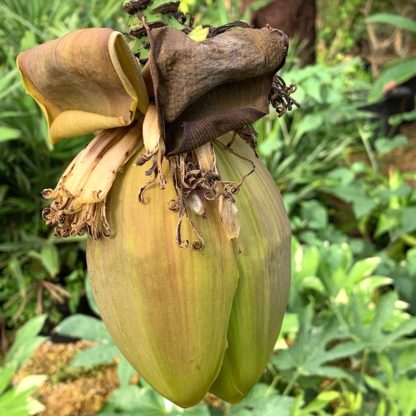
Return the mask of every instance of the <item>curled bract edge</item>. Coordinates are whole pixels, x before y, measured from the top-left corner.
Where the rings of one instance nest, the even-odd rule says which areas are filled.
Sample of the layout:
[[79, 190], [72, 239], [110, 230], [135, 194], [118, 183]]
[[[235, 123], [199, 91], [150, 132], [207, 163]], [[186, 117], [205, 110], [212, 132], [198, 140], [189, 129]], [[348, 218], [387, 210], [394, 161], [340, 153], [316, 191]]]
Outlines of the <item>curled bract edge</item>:
[[58, 39], [50, 41], [19, 54], [17, 62], [26, 90], [36, 101], [42, 110], [48, 122], [50, 140], [54, 143], [62, 139], [108, 129], [130, 125], [138, 114], [145, 115], [149, 102], [147, 92], [137, 61], [131, 52], [122, 34], [107, 28], [94, 28], [74, 31]]

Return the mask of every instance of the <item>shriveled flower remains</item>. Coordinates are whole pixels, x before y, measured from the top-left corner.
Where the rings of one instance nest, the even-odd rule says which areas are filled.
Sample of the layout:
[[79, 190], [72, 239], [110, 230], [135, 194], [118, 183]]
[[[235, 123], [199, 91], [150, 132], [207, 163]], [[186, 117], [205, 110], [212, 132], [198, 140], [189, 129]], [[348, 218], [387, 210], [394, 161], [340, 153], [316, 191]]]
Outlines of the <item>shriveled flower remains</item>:
[[[50, 140], [54, 143], [69, 137], [92, 133], [96, 136], [71, 162], [54, 189], [45, 189], [42, 195], [52, 203], [42, 211], [47, 225], [53, 226], [56, 235], [65, 237], [87, 233], [95, 239], [112, 235], [106, 216], [106, 198], [117, 174], [131, 157], [144, 145], [145, 151], [137, 161], [137, 165], [151, 164], [144, 174], [152, 177], [148, 184], [137, 192], [139, 201], [145, 203], [145, 190], [157, 182], [163, 190], [166, 184], [161, 168], [164, 158], [169, 161], [177, 197], [168, 207], [179, 213], [176, 240], [181, 247], [190, 243], [181, 236], [181, 222], [186, 217], [195, 232], [192, 247], [201, 249], [205, 242], [190, 218], [190, 210], [197, 215], [205, 215], [206, 204], [210, 201], [216, 202], [224, 231], [229, 239], [237, 238], [240, 228], [234, 198], [247, 176], [254, 171], [254, 163], [233, 150], [233, 141], [241, 139], [249, 143], [255, 152], [257, 134], [251, 124], [268, 113], [270, 103], [280, 115], [297, 103], [290, 97], [295, 87], [286, 85], [276, 73], [283, 64], [287, 53], [288, 43], [285, 33], [271, 28], [255, 29], [230, 25], [198, 43], [188, 33], [170, 27], [146, 28], [150, 44], [149, 60], [142, 69], [121, 33], [103, 28], [79, 30], [20, 54], [17, 61], [28, 93], [37, 101], [48, 122]], [[214, 144], [225, 148], [235, 156], [247, 160], [247, 173], [237, 184], [222, 177], [217, 167]], [[232, 140], [227, 143], [217, 139], [229, 132], [233, 132]]]

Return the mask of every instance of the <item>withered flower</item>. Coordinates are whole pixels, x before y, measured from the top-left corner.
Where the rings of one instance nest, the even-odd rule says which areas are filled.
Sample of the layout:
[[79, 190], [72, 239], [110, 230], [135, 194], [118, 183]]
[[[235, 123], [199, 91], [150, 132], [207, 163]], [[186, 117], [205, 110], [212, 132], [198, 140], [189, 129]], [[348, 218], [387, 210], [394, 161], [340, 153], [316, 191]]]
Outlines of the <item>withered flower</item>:
[[[96, 131], [96, 137], [70, 164], [55, 189], [45, 190], [44, 196], [53, 202], [44, 212], [45, 219], [62, 237], [88, 231], [87, 261], [93, 289], [103, 320], [123, 354], [144, 378], [161, 394], [183, 407], [195, 405], [209, 391], [232, 403], [240, 401], [261, 376], [275, 344], [287, 302], [290, 278], [290, 226], [274, 181], [255, 153], [256, 134], [251, 124], [268, 113], [270, 103], [281, 113], [291, 107], [290, 88], [275, 73], [283, 65], [288, 46], [286, 36], [278, 30], [228, 26], [201, 32], [196, 37], [169, 27], [148, 28], [143, 20], [150, 44], [149, 62], [143, 70], [143, 77], [121, 34], [107, 29], [91, 29], [78, 31], [20, 54], [18, 62], [27, 90], [37, 100], [48, 120], [52, 142], [74, 135]], [[144, 151], [126, 163], [143, 142]], [[129, 2], [130, 10], [138, 2]], [[149, 162], [147, 170], [141, 167]]]

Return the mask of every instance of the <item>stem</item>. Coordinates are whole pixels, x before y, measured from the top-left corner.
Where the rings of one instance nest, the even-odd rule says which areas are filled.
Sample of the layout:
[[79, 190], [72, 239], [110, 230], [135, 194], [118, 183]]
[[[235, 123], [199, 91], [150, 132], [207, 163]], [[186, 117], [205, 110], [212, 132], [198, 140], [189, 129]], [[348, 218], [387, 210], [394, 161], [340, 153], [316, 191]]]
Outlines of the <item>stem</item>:
[[292, 378], [289, 382], [282, 394], [283, 396], [287, 396], [293, 388], [296, 382], [300, 375], [299, 371], [297, 369]]
[[358, 387], [358, 391], [361, 391], [364, 384], [364, 376], [366, 371], [368, 355], [369, 354], [369, 350], [366, 348], [363, 353], [363, 357], [361, 365], [360, 376], [360, 382]]
[[379, 167], [373, 151], [369, 142], [369, 139], [367, 134], [359, 127], [359, 129], [360, 137], [362, 141], [367, 154], [367, 156], [373, 169], [375, 172], [379, 172]]

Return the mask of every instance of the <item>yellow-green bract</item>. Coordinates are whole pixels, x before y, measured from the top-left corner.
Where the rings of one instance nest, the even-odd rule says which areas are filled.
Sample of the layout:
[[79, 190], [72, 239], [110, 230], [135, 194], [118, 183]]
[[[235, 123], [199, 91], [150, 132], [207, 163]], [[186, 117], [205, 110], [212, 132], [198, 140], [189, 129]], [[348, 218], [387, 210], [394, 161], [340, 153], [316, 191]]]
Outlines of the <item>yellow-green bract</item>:
[[[180, 248], [174, 243], [178, 215], [167, 209], [169, 203], [176, 195], [171, 179], [163, 192], [156, 186], [146, 191], [146, 205], [137, 203], [137, 190], [148, 181], [140, 167], [135, 166], [134, 158], [117, 178], [107, 200], [108, 220], [115, 233], [110, 238], [98, 240], [89, 239], [87, 253], [88, 266], [96, 299], [103, 319], [121, 351], [144, 379], [163, 395], [181, 407], [189, 407], [199, 402], [208, 391], [232, 403], [240, 401], [261, 376], [274, 346], [281, 324], [287, 302], [290, 279], [290, 227], [278, 190], [268, 171], [259, 160], [254, 160], [256, 171], [248, 177], [236, 199], [241, 230], [238, 239], [229, 240], [223, 232], [216, 206], [207, 205], [206, 218], [195, 216], [194, 220], [205, 240], [205, 248], [201, 251]], [[238, 181], [250, 168], [250, 164], [217, 146], [216, 151], [218, 168], [223, 178]], [[255, 159], [246, 143], [239, 141], [233, 147], [239, 153], [251, 159]], [[190, 227], [183, 225], [183, 236], [191, 235]], [[166, 163], [164, 173], [169, 179], [169, 170]]]

